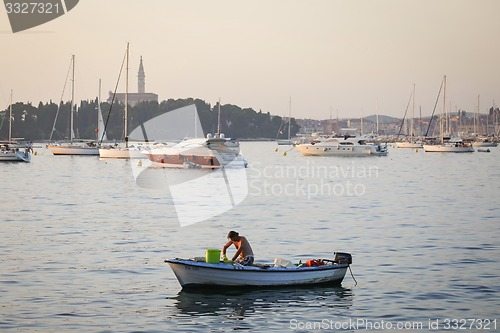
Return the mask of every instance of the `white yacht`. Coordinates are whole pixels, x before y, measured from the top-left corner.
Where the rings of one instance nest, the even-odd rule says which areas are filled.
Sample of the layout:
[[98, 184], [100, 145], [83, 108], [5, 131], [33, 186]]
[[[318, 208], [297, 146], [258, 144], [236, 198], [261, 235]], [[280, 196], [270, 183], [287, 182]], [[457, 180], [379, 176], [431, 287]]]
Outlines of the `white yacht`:
[[296, 145], [296, 147], [304, 156], [384, 156], [388, 155], [387, 146], [379, 143], [367, 143], [365, 136], [359, 137], [347, 137], [341, 138], [337, 137], [333, 137], [318, 141], [313, 141], [310, 143]]
[[240, 153], [240, 148], [239, 143], [235, 140], [224, 137], [224, 133], [214, 137], [210, 134], [205, 138], [186, 139], [171, 147], [156, 148], [149, 151], [143, 152], [150, 160], [158, 166], [177, 168], [210, 168], [233, 167], [246, 167], [248, 163]]

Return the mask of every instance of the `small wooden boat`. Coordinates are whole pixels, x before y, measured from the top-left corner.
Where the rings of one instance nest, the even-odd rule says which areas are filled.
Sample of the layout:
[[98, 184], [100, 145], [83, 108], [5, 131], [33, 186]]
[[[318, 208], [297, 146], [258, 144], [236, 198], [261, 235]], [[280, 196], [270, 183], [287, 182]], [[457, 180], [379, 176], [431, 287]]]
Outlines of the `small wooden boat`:
[[183, 288], [206, 287], [274, 287], [291, 286], [314, 285], [331, 285], [340, 284], [344, 278], [347, 270], [352, 262], [352, 258], [350, 254], [346, 253], [337, 252], [334, 259], [320, 259], [315, 261], [317, 265], [313, 266], [303, 265], [289, 265], [287, 268], [280, 265], [269, 265], [255, 264], [251, 266], [243, 266], [239, 264], [223, 262], [215, 263], [201, 262], [194, 259], [169, 259], [164, 261], [171, 267], [180, 284]]

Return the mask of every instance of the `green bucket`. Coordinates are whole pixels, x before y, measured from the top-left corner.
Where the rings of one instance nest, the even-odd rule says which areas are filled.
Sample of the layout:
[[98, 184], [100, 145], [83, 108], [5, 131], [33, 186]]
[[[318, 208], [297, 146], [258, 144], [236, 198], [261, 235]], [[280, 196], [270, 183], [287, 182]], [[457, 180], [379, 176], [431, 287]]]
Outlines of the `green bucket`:
[[207, 249], [206, 252], [206, 262], [216, 264], [220, 262], [220, 256], [221, 250], [219, 249]]

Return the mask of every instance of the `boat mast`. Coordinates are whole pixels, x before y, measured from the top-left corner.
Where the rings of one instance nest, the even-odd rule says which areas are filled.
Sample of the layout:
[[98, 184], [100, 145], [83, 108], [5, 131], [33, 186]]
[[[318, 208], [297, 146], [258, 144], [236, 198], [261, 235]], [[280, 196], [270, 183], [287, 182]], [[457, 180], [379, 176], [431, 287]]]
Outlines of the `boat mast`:
[[289, 103], [289, 110], [288, 127], [288, 140], [290, 140], [291, 134], [291, 98], [290, 96]]
[[340, 131], [339, 118], [339, 114], [338, 109], [337, 107], [336, 117], [337, 133], [337, 135], [340, 135]]
[[72, 89], [71, 94], [70, 113], [70, 141], [73, 141], [74, 137], [74, 116], [73, 112], [74, 102], [74, 89], [75, 81], [74, 77], [75, 71], [75, 55], [72, 55], [72, 70], [71, 89]]
[[480, 116], [480, 96], [478, 93], [477, 113], [477, 120], [479, 131], [481, 130], [481, 126], [480, 123], [481, 125]]
[[103, 130], [103, 129], [101, 125], [102, 120], [101, 111], [101, 79], [99, 79], [99, 91], [97, 105], [97, 141], [100, 141], [103, 133], [100, 132]]
[[[473, 124], [474, 137], [475, 136], [477, 136], [476, 120], [477, 114], [477, 109], [475, 113], [474, 111]], [[478, 103], [479, 101], [479, 94], [478, 96]]]
[[219, 97], [218, 106], [218, 124], [216, 137], [220, 137], [221, 133], [221, 112], [220, 108], [221, 100]]
[[129, 60], [129, 44], [127, 41], [126, 58], [126, 84], [125, 95], [124, 104], [125, 102], [124, 111], [124, 139], [126, 148], [128, 148], [128, 125], [127, 121], [128, 117], [128, 80]]
[[9, 115], [9, 128], [8, 141], [11, 142], [12, 138], [12, 96], [13, 92], [11, 88], [10, 100]]
[[100, 139], [101, 134], [100, 131], [100, 116], [101, 108], [100, 110], [101, 96], [101, 79], [99, 79], [99, 88], [98, 103], [97, 122], [97, 141], [101, 140]]
[[487, 109], [486, 114], [486, 137], [488, 137], [489, 131], [489, 113]]
[[363, 114], [363, 110], [361, 110], [361, 118], [360, 120], [361, 124], [360, 135], [362, 136], [364, 131], [363, 124], [363, 119], [364, 115]]
[[421, 137], [423, 133], [422, 124], [422, 117], [421, 106], [420, 104], [419, 109], [419, 134]]
[[415, 84], [413, 84], [413, 93], [412, 110], [411, 126], [410, 141], [412, 143], [414, 143], [414, 118], [415, 100]]
[[445, 113], [446, 103], [446, 76], [445, 74], [443, 81], [443, 106], [441, 112], [440, 132], [441, 140], [441, 145], [444, 141], [444, 124], [443, 117]]
[[376, 127], [377, 137], [379, 134], [379, 120], [378, 103], [378, 99], [377, 97], [376, 104]]

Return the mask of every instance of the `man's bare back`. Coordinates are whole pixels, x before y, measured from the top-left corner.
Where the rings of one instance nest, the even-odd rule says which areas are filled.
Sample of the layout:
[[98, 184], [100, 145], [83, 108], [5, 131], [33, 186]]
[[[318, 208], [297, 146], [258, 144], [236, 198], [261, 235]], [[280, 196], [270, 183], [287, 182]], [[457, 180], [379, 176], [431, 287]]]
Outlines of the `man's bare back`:
[[223, 257], [227, 256], [226, 255], [226, 250], [232, 245], [236, 246], [237, 251], [231, 260], [236, 261], [240, 256], [240, 261], [250, 257], [252, 258], [251, 262], [253, 262], [253, 258], [254, 254], [249, 242], [244, 236], [239, 236], [238, 232], [231, 231], [228, 235], [229, 240], [224, 246], [222, 250]]

